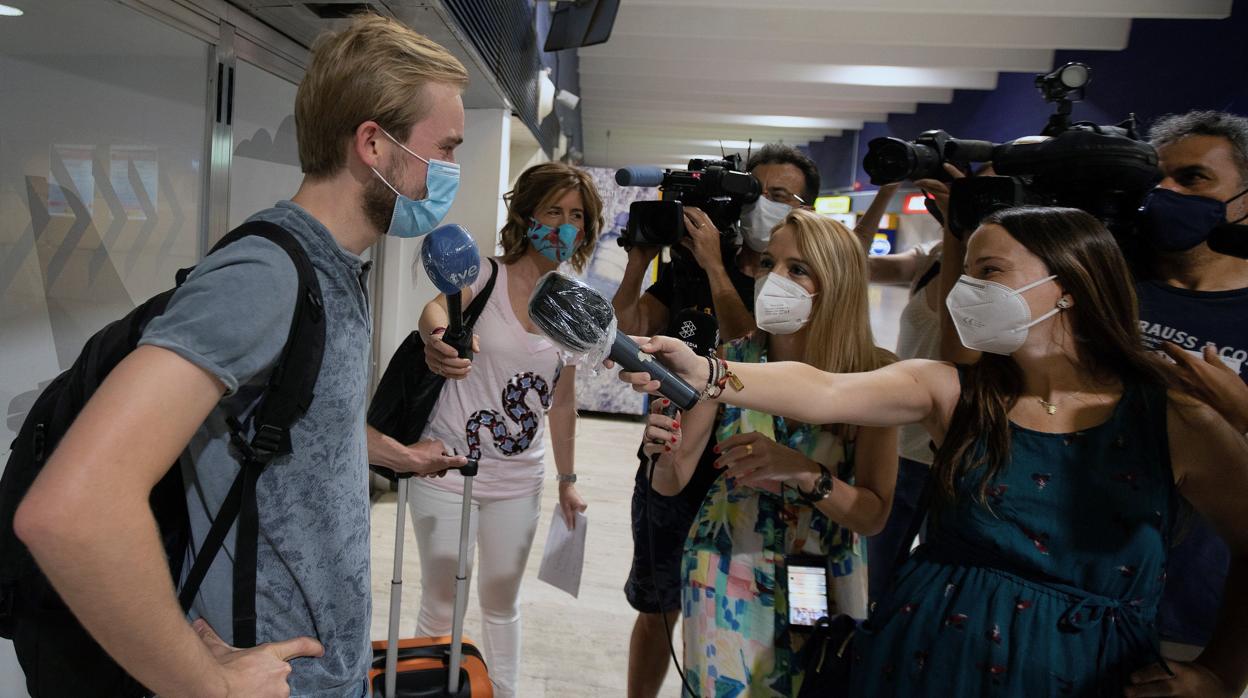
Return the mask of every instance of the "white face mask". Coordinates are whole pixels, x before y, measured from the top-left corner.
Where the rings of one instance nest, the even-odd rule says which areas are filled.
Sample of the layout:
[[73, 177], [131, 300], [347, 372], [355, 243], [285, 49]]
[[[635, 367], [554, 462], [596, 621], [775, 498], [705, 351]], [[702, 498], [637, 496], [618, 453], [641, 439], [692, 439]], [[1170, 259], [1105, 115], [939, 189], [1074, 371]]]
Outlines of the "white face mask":
[[784, 219], [792, 209], [789, 205], [771, 200], [761, 195], [756, 201], [742, 207], [740, 220], [744, 242], [752, 250], [760, 253], [766, 250], [772, 229]]
[[1069, 305], [1065, 298], [1059, 299], [1058, 306], [1033, 321], [1029, 307], [1021, 293], [1054, 280], [1056, 276], [1052, 275], [1015, 289], [994, 282], [979, 280], [963, 274], [947, 297], [946, 304], [961, 341], [968, 349], [1002, 355], [1009, 355], [1016, 351], [1025, 343], [1029, 328], [1055, 315]]
[[777, 335], [785, 335], [797, 332], [808, 322], [812, 311], [814, 294], [811, 294], [795, 282], [774, 272], [756, 280], [755, 299], [754, 307], [756, 323], [759, 329]]

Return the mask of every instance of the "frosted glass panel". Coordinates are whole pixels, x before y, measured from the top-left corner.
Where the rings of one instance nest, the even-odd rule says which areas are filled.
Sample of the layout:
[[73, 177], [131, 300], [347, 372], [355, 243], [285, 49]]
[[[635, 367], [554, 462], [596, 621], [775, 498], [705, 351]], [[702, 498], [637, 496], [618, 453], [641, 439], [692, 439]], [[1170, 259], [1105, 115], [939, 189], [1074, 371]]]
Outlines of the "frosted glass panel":
[[151, 295], [171, 286], [176, 269], [193, 264], [199, 252], [203, 154], [205, 150], [208, 45], [119, 4], [84, 0], [23, 3], [24, 17], [0, 17], [0, 156], [0, 357], [0, 403], [8, 409], [0, 437], [6, 459], [11, 438], [41, 387], [74, 360], [86, 337]]
[[279, 200], [291, 198], [298, 189], [302, 176], [298, 160], [294, 115], [296, 85], [240, 59], [236, 66], [233, 135], [233, 154], [230, 170], [230, 188], [229, 225], [232, 229], [257, 211], [271, 206]]

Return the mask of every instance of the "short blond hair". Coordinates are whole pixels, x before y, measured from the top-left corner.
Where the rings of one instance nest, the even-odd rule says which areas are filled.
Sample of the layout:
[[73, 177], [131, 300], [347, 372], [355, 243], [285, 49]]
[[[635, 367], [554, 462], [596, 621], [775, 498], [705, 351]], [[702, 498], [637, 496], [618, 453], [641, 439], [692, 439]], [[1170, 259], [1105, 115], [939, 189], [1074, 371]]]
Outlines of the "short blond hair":
[[507, 206], [507, 220], [501, 231], [502, 261], [507, 265], [522, 257], [530, 245], [528, 231], [536, 212], [554, 203], [568, 192], [575, 189], [581, 194], [584, 214], [584, 238], [569, 260], [578, 273], [582, 271], [593, 253], [601, 227], [602, 200], [591, 177], [584, 170], [559, 162], [547, 162], [530, 167], [519, 176], [513, 189], [503, 196]]
[[314, 44], [307, 72], [297, 90], [295, 116], [300, 163], [303, 172], [312, 178], [332, 175], [345, 165], [348, 145], [358, 126], [365, 121], [373, 120], [398, 140], [406, 140], [413, 126], [427, 115], [433, 105], [425, 97], [425, 85], [437, 83], [463, 88], [468, 84], [468, 74], [462, 63], [440, 45], [394, 20], [373, 14], [364, 14], [354, 18], [350, 25], [341, 31], [322, 35]]

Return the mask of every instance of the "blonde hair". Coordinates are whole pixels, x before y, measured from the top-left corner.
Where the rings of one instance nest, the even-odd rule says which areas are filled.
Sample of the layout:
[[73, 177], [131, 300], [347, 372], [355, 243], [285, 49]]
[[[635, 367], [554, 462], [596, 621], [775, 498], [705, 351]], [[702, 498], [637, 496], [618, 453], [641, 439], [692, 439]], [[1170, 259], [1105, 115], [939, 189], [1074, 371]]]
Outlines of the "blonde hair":
[[581, 194], [584, 216], [584, 236], [581, 244], [573, 253], [570, 262], [576, 271], [582, 271], [592, 255], [602, 223], [601, 219], [602, 201], [590, 176], [584, 171], [570, 165], [557, 162], [549, 162], [530, 167], [519, 176], [513, 189], [503, 196], [507, 206], [507, 219], [500, 234], [503, 253], [500, 259], [505, 264], [511, 264], [523, 256], [529, 246], [528, 232], [535, 213], [552, 204], [571, 190], [576, 189]]
[[426, 117], [432, 106], [425, 94], [425, 86], [433, 82], [464, 89], [469, 77], [462, 63], [439, 44], [391, 19], [373, 14], [358, 15], [343, 31], [322, 35], [314, 44], [308, 69], [297, 90], [295, 114], [300, 164], [304, 173], [312, 177], [331, 176], [345, 165], [348, 144], [359, 124], [372, 119], [399, 141], [406, 140], [413, 125]]
[[820, 290], [814, 300], [803, 362], [828, 372], [847, 373], [871, 371], [894, 361], [895, 357], [889, 352], [875, 346], [869, 314], [867, 259], [857, 237], [843, 224], [811, 211], [794, 208], [772, 232], [788, 226], [793, 231], [800, 255], [809, 265]]

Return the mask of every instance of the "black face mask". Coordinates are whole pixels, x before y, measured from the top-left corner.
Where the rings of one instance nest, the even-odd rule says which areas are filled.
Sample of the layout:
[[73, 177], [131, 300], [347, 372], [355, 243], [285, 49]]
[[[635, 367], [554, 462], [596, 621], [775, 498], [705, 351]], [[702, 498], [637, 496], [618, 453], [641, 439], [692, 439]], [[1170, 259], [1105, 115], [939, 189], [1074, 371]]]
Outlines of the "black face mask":
[[1217, 231], [1219, 240], [1229, 234], [1239, 235], [1238, 228], [1248, 228], [1237, 224], [1248, 218], [1248, 214], [1230, 223], [1226, 219], [1226, 205], [1248, 193], [1247, 189], [1225, 201], [1202, 196], [1181, 194], [1167, 189], [1156, 188], [1147, 195], [1139, 211], [1138, 226], [1150, 247], [1162, 252], [1175, 252], [1188, 250], [1206, 241]]

